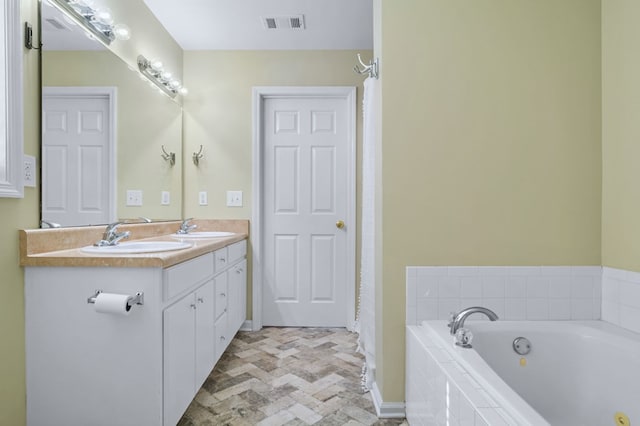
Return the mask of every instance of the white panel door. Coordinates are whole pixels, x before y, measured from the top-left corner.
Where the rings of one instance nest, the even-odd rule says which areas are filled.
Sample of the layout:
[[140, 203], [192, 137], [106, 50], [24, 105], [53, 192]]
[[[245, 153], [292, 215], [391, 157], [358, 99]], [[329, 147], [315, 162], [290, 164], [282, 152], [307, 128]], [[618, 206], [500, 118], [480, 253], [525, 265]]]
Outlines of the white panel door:
[[42, 159], [42, 219], [65, 226], [78, 225], [103, 224], [115, 220], [112, 216], [112, 187], [116, 185], [110, 178], [111, 158], [111, 101], [108, 95], [79, 96], [67, 95], [50, 95], [45, 92], [43, 96]]
[[263, 325], [282, 326], [312, 326], [343, 327], [347, 325], [347, 285], [353, 285], [353, 277], [347, 277], [347, 232], [355, 232], [355, 224], [346, 223], [344, 227], [338, 229], [337, 222], [346, 220], [348, 203], [349, 159], [349, 105], [347, 99], [335, 98], [292, 97], [265, 99], [262, 118], [264, 135], [263, 196]]

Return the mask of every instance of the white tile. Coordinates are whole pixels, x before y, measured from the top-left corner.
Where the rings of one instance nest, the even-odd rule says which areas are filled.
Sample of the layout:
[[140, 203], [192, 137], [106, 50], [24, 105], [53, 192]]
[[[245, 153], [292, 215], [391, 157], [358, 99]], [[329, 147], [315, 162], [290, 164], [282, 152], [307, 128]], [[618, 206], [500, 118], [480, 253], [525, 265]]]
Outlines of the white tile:
[[593, 315], [593, 308], [591, 299], [571, 299], [571, 320], [588, 320], [592, 319]]
[[[476, 411], [486, 423], [491, 426], [512, 426], [514, 425], [509, 425], [499, 413], [496, 409], [492, 408], [480, 408]], [[479, 418], [476, 416], [476, 420]]]
[[508, 414], [504, 408], [495, 408], [495, 410], [503, 419], [507, 424], [511, 426], [519, 424], [513, 418]]
[[418, 277], [422, 276], [431, 275], [447, 275], [447, 267], [443, 266], [423, 266], [417, 268], [417, 273]]
[[614, 268], [604, 267], [603, 270], [603, 277], [609, 277], [614, 278], [620, 280], [626, 280], [627, 276], [627, 274], [625, 270], [618, 269]]
[[417, 278], [415, 277], [407, 277], [406, 282], [406, 302], [407, 306], [415, 306], [416, 302], [416, 284]]
[[602, 302], [602, 306], [601, 319], [604, 321], [609, 322], [616, 325], [620, 325], [620, 305], [616, 303], [603, 300]]
[[592, 304], [592, 319], [596, 320], [600, 320], [601, 318], [601, 313], [602, 303], [601, 299], [593, 299]]
[[621, 281], [612, 277], [603, 277], [602, 284], [602, 300], [617, 303], [619, 303], [620, 299], [620, 285]]
[[620, 289], [620, 302], [621, 304], [640, 309], [640, 285], [634, 282], [624, 281], [620, 283], [619, 291]]
[[456, 298], [460, 297], [460, 277], [454, 276], [448, 276], [446, 277], [441, 277], [439, 281], [438, 292], [439, 298]]
[[549, 300], [540, 298], [526, 299], [526, 320], [549, 320]]
[[640, 334], [640, 310], [632, 307], [621, 305], [620, 308], [620, 325], [627, 329], [635, 332]]
[[526, 320], [526, 299], [514, 299], [506, 298], [505, 301], [505, 313], [504, 320]]
[[448, 275], [453, 276], [473, 276], [478, 275], [478, 266], [449, 266], [448, 269]]
[[549, 279], [549, 298], [555, 299], [567, 298], [571, 297], [571, 276], [550, 276]]
[[520, 266], [522, 267], [509, 267], [509, 275], [512, 276], [533, 276], [540, 275], [541, 271], [540, 267], [524, 267]]
[[492, 407], [492, 402], [488, 401], [483, 394], [479, 392], [479, 390], [469, 383], [462, 382], [458, 385], [460, 385], [461, 394], [470, 401], [471, 404], [475, 407]]
[[469, 401], [465, 397], [461, 395], [460, 399], [459, 416], [459, 421], [461, 426], [474, 426], [475, 422], [475, 410]]
[[573, 265], [572, 270], [573, 275], [588, 275], [598, 277], [602, 276], [603, 270], [604, 269], [600, 266], [574, 266]]
[[485, 421], [482, 417], [479, 412], [476, 411], [475, 414], [475, 421], [474, 425], [477, 426], [493, 426]]
[[456, 298], [451, 299], [438, 299], [438, 319], [443, 320], [448, 320], [451, 312], [459, 312], [461, 308], [460, 307], [460, 300]]
[[416, 307], [407, 307], [406, 314], [406, 325], [419, 325], [420, 323], [417, 318], [417, 312]]
[[466, 298], [478, 298], [482, 297], [482, 281], [481, 277], [477, 276], [465, 276], [461, 278], [461, 297]]
[[542, 266], [541, 269], [541, 274], [549, 276], [568, 276], [572, 275], [572, 267], [568, 266]]
[[527, 288], [527, 298], [547, 298], [549, 294], [549, 281], [548, 277], [540, 277], [528, 276], [527, 279], [526, 290]]
[[505, 278], [500, 276], [487, 276], [482, 278], [482, 298], [505, 298]]
[[[483, 299], [478, 297], [479, 298], [461, 298], [460, 301], [460, 310], [470, 307], [481, 306], [483, 306]], [[477, 315], [476, 317], [472, 318], [473, 319], [478, 319]]]
[[549, 320], [571, 320], [571, 299], [568, 298], [564, 299], [549, 299]]
[[588, 276], [573, 276], [572, 279], [571, 290], [571, 294], [572, 298], [593, 298], [593, 278]]
[[526, 298], [526, 276], [515, 276], [513, 277], [508, 277], [506, 281], [505, 290], [505, 296], [508, 298]]
[[479, 274], [483, 276], [507, 276], [509, 273], [509, 268], [507, 267], [493, 266], [483, 266], [478, 268]]
[[441, 277], [442, 276], [434, 276], [427, 275], [423, 276], [418, 276], [416, 284], [416, 298], [438, 298], [438, 283]]
[[[485, 307], [493, 311], [500, 319], [505, 317], [505, 298], [483, 298], [481, 306]], [[487, 319], [486, 317], [483, 318]]]
[[633, 283], [638, 284], [640, 285], [640, 274], [639, 272], [631, 271], [626, 271], [626, 281], [629, 281]]
[[435, 299], [429, 299], [421, 298], [417, 300], [416, 315], [416, 323], [419, 324], [423, 321], [428, 320], [433, 320], [438, 319], [438, 301]]
[[417, 277], [417, 275], [418, 267], [411, 266], [407, 266], [406, 268], [406, 272], [405, 272], [407, 277]]

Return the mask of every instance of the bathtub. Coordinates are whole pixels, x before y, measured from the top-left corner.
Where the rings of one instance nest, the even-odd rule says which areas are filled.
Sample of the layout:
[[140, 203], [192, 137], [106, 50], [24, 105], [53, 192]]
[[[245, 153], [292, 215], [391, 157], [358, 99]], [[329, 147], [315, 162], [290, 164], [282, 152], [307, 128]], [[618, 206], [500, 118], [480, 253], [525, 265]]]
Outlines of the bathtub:
[[[589, 426], [623, 425], [621, 414], [626, 415], [631, 424], [640, 424], [640, 336], [602, 321], [468, 321], [465, 326], [473, 332], [472, 350], [455, 346], [445, 321], [424, 321], [422, 326], [407, 326], [407, 416], [411, 424], [458, 425], [537, 425]], [[512, 346], [513, 339], [523, 336], [530, 340], [532, 349], [528, 355], [517, 355]], [[435, 394], [435, 402], [423, 403], [415, 398], [431, 398]], [[427, 356], [427, 362], [414, 359], [421, 353]], [[421, 389], [426, 382], [428, 390]]]

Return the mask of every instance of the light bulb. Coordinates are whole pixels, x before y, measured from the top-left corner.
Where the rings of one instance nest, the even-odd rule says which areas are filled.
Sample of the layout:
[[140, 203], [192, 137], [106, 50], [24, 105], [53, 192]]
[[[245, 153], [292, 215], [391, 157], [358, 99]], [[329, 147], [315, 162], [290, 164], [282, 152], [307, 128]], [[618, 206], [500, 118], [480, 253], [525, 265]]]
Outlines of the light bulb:
[[161, 73], [163, 70], [163, 63], [158, 59], [152, 59], [149, 63], [150, 68], [154, 71], [158, 73]]
[[167, 71], [163, 71], [160, 75], [160, 77], [163, 82], [167, 82], [171, 80], [172, 76], [172, 73]]
[[95, 10], [95, 14], [93, 15], [92, 20], [101, 24], [108, 25], [108, 26], [112, 25], [114, 21], [110, 10], [106, 8], [100, 8]]
[[175, 79], [173, 80], [172, 80], [168, 83], [171, 88], [175, 90], [177, 90], [182, 87], [182, 85], [180, 81]]
[[127, 25], [123, 24], [116, 24], [113, 28], [113, 32], [115, 36], [118, 40], [129, 40], [131, 36], [131, 31], [129, 27]]
[[179, 93], [183, 96], [189, 95], [188, 94], [188, 89], [184, 87], [182, 87], [179, 89]]

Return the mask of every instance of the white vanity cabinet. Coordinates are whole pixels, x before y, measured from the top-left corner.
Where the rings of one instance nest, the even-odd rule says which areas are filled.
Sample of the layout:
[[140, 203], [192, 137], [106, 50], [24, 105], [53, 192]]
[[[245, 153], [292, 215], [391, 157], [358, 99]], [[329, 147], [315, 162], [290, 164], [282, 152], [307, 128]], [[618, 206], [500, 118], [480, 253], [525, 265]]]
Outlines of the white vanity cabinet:
[[[246, 312], [246, 274], [242, 283], [238, 267], [246, 264], [246, 241], [243, 240], [167, 268], [151, 267], [100, 267], [34, 266], [25, 268], [27, 422], [30, 426], [49, 425], [151, 425], [175, 425], [239, 328]], [[100, 313], [88, 300], [98, 289], [108, 293], [127, 294], [144, 293], [144, 305], [135, 305], [127, 315]]]

